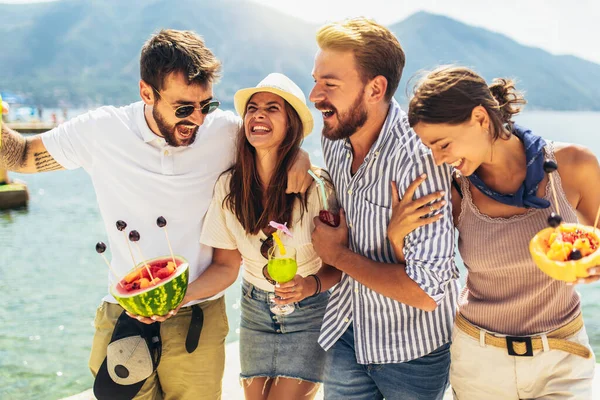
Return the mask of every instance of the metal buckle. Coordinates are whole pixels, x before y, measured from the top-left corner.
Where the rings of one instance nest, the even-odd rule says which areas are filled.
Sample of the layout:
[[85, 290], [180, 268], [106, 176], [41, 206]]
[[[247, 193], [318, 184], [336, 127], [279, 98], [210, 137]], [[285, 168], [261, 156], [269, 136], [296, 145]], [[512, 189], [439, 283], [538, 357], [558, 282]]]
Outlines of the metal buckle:
[[[533, 352], [532, 337], [524, 337], [506, 336], [506, 342], [507, 346], [508, 354], [512, 356], [529, 356], [529, 357], [533, 356]], [[513, 343], [525, 343], [526, 347], [526, 352], [523, 354], [516, 353], [513, 346]]]

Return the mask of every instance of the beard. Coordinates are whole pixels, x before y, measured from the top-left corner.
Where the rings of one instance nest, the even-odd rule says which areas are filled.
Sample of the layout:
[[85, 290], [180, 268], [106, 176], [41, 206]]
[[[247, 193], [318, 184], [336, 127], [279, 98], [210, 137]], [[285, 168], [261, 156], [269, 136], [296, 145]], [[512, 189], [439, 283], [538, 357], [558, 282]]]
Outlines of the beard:
[[340, 114], [334, 106], [326, 102], [315, 104], [316, 108], [321, 109], [329, 109], [333, 110], [338, 121], [338, 126], [334, 128], [330, 125], [328, 121], [324, 121], [322, 135], [328, 139], [333, 140], [338, 140], [347, 138], [352, 135], [365, 124], [368, 118], [368, 113], [363, 101], [362, 94], [359, 94], [354, 102], [345, 113]]
[[179, 141], [176, 135], [177, 127], [183, 125], [196, 125], [191, 122], [183, 120], [173, 125], [168, 123], [161, 113], [159, 113], [156, 107], [153, 107], [152, 114], [154, 119], [161, 134], [164, 138], [166, 142], [169, 146], [175, 147], [188, 146], [194, 143], [197, 133], [199, 127], [197, 125], [192, 135], [188, 138]]

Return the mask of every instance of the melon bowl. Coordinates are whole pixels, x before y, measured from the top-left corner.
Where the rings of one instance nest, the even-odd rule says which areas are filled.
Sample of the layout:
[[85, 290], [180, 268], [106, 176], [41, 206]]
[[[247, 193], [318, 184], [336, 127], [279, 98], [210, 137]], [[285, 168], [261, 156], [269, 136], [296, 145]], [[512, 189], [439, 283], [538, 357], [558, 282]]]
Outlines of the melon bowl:
[[[545, 273], [554, 279], [569, 282], [573, 282], [580, 278], [588, 277], [588, 268], [600, 265], [600, 251], [597, 247], [600, 243], [599, 231], [595, 231], [593, 227], [576, 224], [563, 223], [556, 228], [549, 227], [538, 232], [530, 242], [529, 249], [535, 264]], [[569, 255], [573, 249], [578, 249], [583, 256], [579, 259], [570, 259]], [[588, 239], [578, 242], [575, 238], [572, 244], [569, 240], [573, 237]], [[564, 236], [565, 242], [556, 240]]]
[[[178, 307], [182, 301], [186, 293], [189, 276], [189, 265], [186, 259], [180, 256], [175, 256], [175, 266], [171, 256], [164, 256], [149, 260], [139, 264], [134, 268], [120, 281], [112, 285], [110, 289], [111, 293], [120, 305], [129, 313], [145, 317], [161, 316]], [[151, 280], [148, 268], [153, 275]]]

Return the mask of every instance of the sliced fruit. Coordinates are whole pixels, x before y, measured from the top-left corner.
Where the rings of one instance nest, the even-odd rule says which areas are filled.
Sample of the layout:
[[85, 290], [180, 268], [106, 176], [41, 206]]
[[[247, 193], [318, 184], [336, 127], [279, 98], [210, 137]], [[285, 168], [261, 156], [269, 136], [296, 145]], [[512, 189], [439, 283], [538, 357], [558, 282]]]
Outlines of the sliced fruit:
[[530, 241], [529, 249], [534, 261], [539, 268], [554, 279], [571, 282], [588, 276], [588, 268], [600, 265], [600, 238], [593, 227], [576, 224], [568, 224], [564, 223], [555, 228], [550, 227], [542, 230]]
[[[158, 269], [168, 271], [169, 259], [173, 265], [171, 256], [166, 256], [153, 259], [140, 264], [123, 278], [121, 287], [118, 282], [111, 286], [110, 291], [115, 298], [124, 309], [133, 314], [148, 317], [155, 315], [163, 315], [178, 307], [186, 293], [189, 274], [189, 265], [183, 257], [175, 256], [177, 267], [173, 267], [172, 272], [163, 278], [157, 276], [151, 281], [147, 275], [146, 264], [151, 268], [155, 266], [164, 266]], [[127, 281], [127, 277], [136, 279]]]

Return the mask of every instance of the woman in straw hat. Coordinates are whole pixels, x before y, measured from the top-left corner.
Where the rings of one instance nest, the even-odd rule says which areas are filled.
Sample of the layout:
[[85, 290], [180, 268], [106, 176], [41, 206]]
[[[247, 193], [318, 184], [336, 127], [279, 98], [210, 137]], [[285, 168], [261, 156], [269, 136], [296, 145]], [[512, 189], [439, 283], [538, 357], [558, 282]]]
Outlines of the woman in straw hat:
[[[313, 218], [319, 214], [321, 207], [318, 187], [314, 183], [304, 195], [286, 193], [287, 172], [299, 151], [303, 138], [312, 132], [313, 119], [301, 89], [285, 75], [274, 73], [269, 75], [255, 87], [239, 90], [234, 97], [236, 111], [244, 118], [237, 139], [237, 153], [235, 165], [223, 174], [216, 184], [212, 203], [206, 216], [201, 242], [214, 248], [213, 263], [217, 265], [220, 259], [236, 255], [244, 260], [241, 309], [240, 349], [241, 373], [246, 399], [312, 399], [321, 382], [325, 354], [317, 342], [329, 295], [327, 290], [340, 280], [340, 272], [329, 266], [323, 266], [311, 243], [311, 234], [314, 227]], [[284, 238], [284, 246], [295, 248], [298, 271], [292, 281], [276, 286], [265, 272], [269, 249], [273, 246], [271, 221], [286, 223], [293, 236]], [[290, 304], [293, 312], [288, 315], [278, 315], [272, 311], [273, 303], [280, 305]], [[333, 196], [333, 187], [329, 184], [325, 184], [328, 195]], [[328, 179], [323, 171], [315, 169], [316, 174]], [[273, 300], [273, 291], [277, 297]]]

